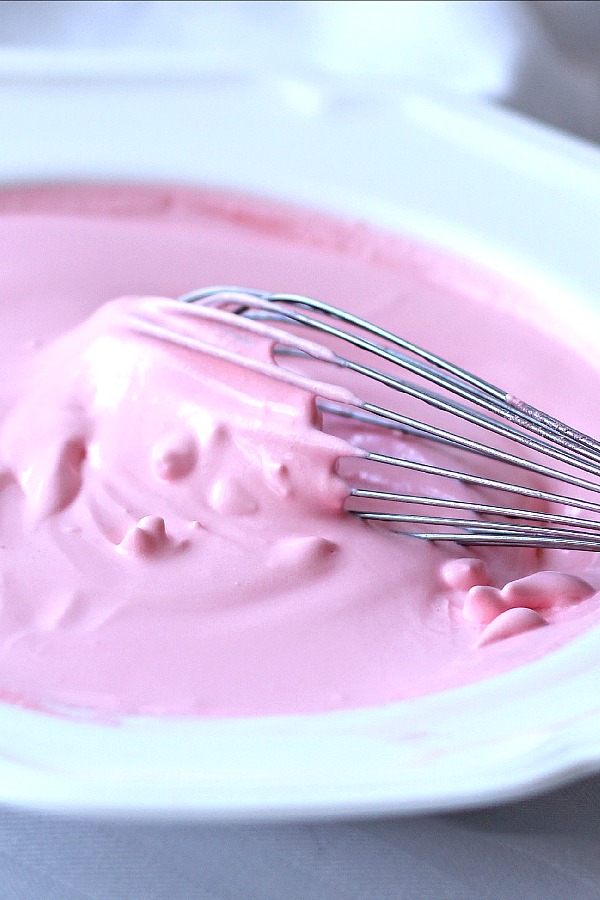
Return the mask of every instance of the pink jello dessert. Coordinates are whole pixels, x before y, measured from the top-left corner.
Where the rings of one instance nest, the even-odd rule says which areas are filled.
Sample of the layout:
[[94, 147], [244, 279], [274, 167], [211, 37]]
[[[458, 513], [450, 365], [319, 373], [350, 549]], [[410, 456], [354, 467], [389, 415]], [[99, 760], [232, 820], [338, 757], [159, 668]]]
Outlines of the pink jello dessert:
[[[308, 294], [362, 314], [594, 434], [600, 379], [598, 363], [540, 314], [536, 302], [502, 278], [428, 247], [364, 226], [270, 201], [212, 190], [147, 186], [70, 185], [6, 189], [0, 192], [1, 345], [0, 350], [0, 699], [48, 711], [83, 709], [105, 714], [236, 716], [311, 713], [392, 703], [488, 678], [548, 654], [599, 622], [600, 559], [590, 552], [469, 548], [399, 535], [351, 516], [345, 509], [349, 480], [362, 477], [360, 447], [398, 454], [424, 454], [439, 465], [454, 451], [442, 446], [422, 448], [414, 438], [353, 425], [335, 427], [316, 412], [315, 398], [342, 388], [274, 373], [269, 335], [237, 329], [174, 299], [204, 284], [236, 284]], [[457, 484], [455, 496], [486, 496], [486, 489]], [[410, 472], [394, 473], [394, 487], [413, 490]], [[503, 476], [496, 462], [483, 460], [480, 471]], [[161, 330], [184, 337], [181, 343], [160, 340]], [[202, 345], [221, 347], [221, 356], [202, 351]], [[429, 491], [450, 490], [431, 479]], [[249, 365], [236, 365], [234, 355], [243, 354]]]

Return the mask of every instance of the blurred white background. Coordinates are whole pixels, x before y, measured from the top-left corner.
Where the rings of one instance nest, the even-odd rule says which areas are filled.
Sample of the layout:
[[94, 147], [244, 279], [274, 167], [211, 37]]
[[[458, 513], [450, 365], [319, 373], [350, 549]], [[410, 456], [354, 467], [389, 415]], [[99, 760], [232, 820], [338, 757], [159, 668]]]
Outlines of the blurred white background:
[[355, 78], [398, 82], [407, 79], [502, 102], [510, 108], [592, 140], [600, 141], [600, 3], [594, 0], [435, 0], [306, 2], [302, 0], [217, 0], [155, 0], [102, 0], [98, 2], [25, 0], [0, 2], [0, 72], [59, 70], [74, 74], [139, 71], [179, 74], [214, 68], [221, 70], [284, 70], [328, 79]]

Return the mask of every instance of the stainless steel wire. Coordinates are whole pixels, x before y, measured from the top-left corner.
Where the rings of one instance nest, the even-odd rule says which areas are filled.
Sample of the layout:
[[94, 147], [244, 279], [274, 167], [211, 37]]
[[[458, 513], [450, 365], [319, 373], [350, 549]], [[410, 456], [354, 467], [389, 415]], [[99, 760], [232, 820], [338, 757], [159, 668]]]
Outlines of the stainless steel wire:
[[[309, 297], [219, 285], [185, 294], [180, 301], [224, 308], [242, 318], [272, 322], [281, 327], [322, 335], [332, 352], [326, 363], [370, 380], [455, 418], [456, 430], [409, 416], [397, 409], [363, 400], [350, 404], [321, 399], [319, 406], [325, 414], [391, 430], [423, 440], [456, 448], [465, 454], [492, 460], [541, 476], [544, 486], [537, 488], [476, 473], [397, 456], [367, 451], [365, 458], [373, 463], [411, 470], [468, 485], [486, 488], [545, 504], [545, 511], [527, 510], [514, 502], [504, 505], [372, 489], [362, 486], [350, 486], [350, 497], [361, 502], [348, 510], [365, 519], [401, 528], [403, 533], [429, 540], [455, 541], [464, 544], [547, 547], [600, 551], [600, 501], [592, 498], [600, 492], [600, 442], [466, 370], [370, 322], [334, 306]], [[459, 432], [460, 421], [515, 445], [515, 450], [502, 449]], [[288, 341], [279, 354], [304, 358], [311, 355], [304, 344], [300, 350]], [[579, 489], [579, 493], [563, 493], [554, 489], [553, 481]], [[363, 508], [365, 500], [389, 505], [389, 510]], [[358, 358], [342, 351], [345, 346], [358, 352]], [[426, 511], [405, 511], [416, 505]], [[377, 359], [392, 369], [382, 369]]]

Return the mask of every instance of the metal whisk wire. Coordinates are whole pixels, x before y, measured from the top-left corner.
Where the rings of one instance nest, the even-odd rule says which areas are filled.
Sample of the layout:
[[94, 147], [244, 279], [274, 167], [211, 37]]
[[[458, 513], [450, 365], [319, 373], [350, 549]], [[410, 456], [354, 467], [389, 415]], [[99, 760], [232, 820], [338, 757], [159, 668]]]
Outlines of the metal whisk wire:
[[[551, 459], [557, 460], [581, 472], [600, 477], [600, 442], [515, 397], [500, 388], [381, 327], [327, 303], [305, 296], [225, 286], [198, 290], [180, 297], [180, 301], [223, 307], [240, 316], [307, 328], [367, 353], [424, 380], [459, 400], [336, 352], [328, 362], [379, 383]], [[403, 533], [434, 541], [454, 541], [464, 544], [483, 544], [600, 550], [600, 520], [552, 511], [531, 511], [520, 508], [354, 487], [349, 491], [352, 498], [428, 507], [436, 511], [446, 509], [486, 518], [472, 518], [456, 515], [435, 515], [350, 509], [360, 517], [414, 528]], [[320, 408], [327, 413], [403, 432], [454, 447], [600, 495], [600, 482], [537, 462], [361, 399], [359, 408], [321, 400]], [[600, 513], [600, 502], [530, 487], [400, 457], [370, 452], [365, 457], [371, 461], [424, 473], [592, 513]], [[306, 349], [296, 352], [287, 347], [281, 352], [306, 357]], [[431, 525], [446, 531], [424, 531], [421, 527]]]

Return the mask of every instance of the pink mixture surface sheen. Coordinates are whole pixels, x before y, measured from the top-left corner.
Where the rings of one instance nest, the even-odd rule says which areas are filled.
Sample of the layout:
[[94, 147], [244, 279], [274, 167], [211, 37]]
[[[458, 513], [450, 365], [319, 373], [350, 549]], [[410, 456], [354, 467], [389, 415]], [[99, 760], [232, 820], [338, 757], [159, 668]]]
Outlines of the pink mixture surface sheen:
[[[437, 444], [423, 448], [416, 438], [358, 424], [333, 424], [317, 410], [316, 398], [342, 399], [359, 385], [324, 383], [322, 367], [301, 375], [273, 361], [274, 338], [265, 325], [234, 327], [227, 315], [174, 299], [205, 284], [230, 284], [307, 294], [356, 312], [446, 357], [592, 434], [597, 431], [600, 368], [594, 359], [545, 321], [536, 303], [513, 284], [437, 250], [355, 223], [271, 201], [214, 190], [157, 186], [59, 185], [0, 190], [0, 700], [49, 711], [88, 710], [100, 715], [255, 716], [321, 712], [391, 703], [477, 681], [540, 658], [599, 623], [600, 559], [590, 552], [468, 548], [402, 536], [352, 517], [345, 509], [349, 482], [362, 479], [409, 493], [417, 488], [411, 472], [375, 475], [365, 469], [364, 450], [418, 457], [441, 466], [459, 452]], [[418, 490], [493, 502], [491, 490], [462, 484], [449, 487], [421, 475]], [[476, 471], [503, 478], [502, 464], [481, 459]], [[539, 486], [539, 476], [528, 474], [523, 483]]]

